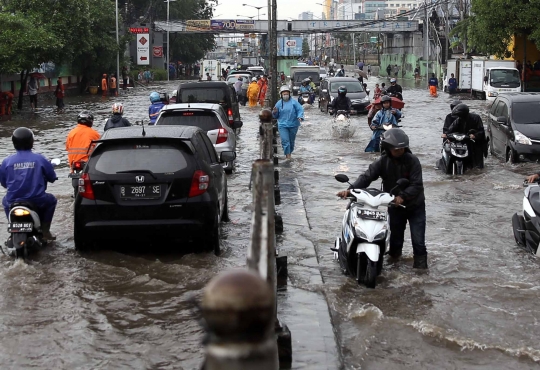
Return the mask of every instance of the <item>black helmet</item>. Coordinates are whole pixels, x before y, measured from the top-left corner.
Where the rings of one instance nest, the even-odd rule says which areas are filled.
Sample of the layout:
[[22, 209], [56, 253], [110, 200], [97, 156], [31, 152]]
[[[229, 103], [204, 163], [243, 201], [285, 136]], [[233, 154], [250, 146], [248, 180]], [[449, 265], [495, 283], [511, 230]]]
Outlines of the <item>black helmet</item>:
[[83, 124], [89, 127], [92, 127], [94, 119], [93, 115], [88, 111], [83, 111], [79, 113], [77, 117], [77, 121], [79, 124]]
[[451, 115], [457, 117], [461, 118], [465, 118], [468, 116], [469, 112], [469, 108], [466, 104], [462, 103], [460, 103], [452, 109], [452, 111]]
[[451, 102], [450, 107], [452, 111], [454, 108], [455, 107], [463, 102], [460, 100], [455, 100]]
[[381, 102], [381, 104], [388, 101], [390, 104], [391, 107], [392, 103], [392, 98], [390, 96], [386, 95], [382, 96], [380, 100]]
[[310, 76], [307, 78], [311, 81], [312, 81], [312, 77]]
[[338, 89], [338, 95], [341, 96], [345, 96], [347, 93], [347, 88], [344, 86], [339, 86]]
[[34, 137], [33, 132], [29, 129], [25, 127], [20, 127], [15, 130], [12, 135], [12, 139], [14, 146], [16, 150], [28, 150], [32, 149], [34, 141]]
[[382, 148], [386, 150], [406, 148], [409, 147], [409, 138], [402, 129], [397, 128], [393, 128], [383, 133], [381, 143]]

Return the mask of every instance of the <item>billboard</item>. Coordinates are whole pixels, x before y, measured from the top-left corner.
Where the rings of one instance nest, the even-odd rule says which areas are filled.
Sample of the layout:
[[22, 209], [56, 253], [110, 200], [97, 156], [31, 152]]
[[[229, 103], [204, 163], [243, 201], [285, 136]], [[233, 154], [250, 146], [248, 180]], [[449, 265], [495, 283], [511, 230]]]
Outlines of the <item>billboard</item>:
[[288, 37], [278, 37], [277, 42], [277, 56], [302, 56], [302, 49], [303, 37], [292, 37], [286, 36]]
[[149, 34], [137, 34], [137, 65], [150, 65], [150, 41]]
[[234, 31], [239, 30], [237, 31], [253, 30], [255, 25], [254, 20], [244, 20], [240, 19], [234, 20], [224, 20], [214, 19], [210, 21], [210, 29], [218, 31]]
[[210, 26], [211, 26], [210, 22], [212, 21], [208, 20], [187, 20], [186, 23], [186, 31], [206, 31], [211, 30]]

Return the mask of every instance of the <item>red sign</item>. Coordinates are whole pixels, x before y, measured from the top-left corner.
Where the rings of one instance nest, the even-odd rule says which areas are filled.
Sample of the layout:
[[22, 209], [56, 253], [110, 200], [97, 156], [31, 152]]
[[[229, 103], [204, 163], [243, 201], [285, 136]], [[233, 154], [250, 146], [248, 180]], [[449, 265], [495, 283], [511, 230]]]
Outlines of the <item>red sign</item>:
[[149, 41], [143, 36], [139, 41], [143, 46]]
[[141, 56], [140, 59], [141, 61], [149, 59], [146, 57]]
[[153, 56], [157, 58], [162, 58], [163, 56], [163, 47], [159, 47], [155, 46], [154, 48], [153, 46]]
[[145, 34], [149, 33], [149, 28], [145, 27], [130, 27], [129, 30], [130, 33], [135, 34]]

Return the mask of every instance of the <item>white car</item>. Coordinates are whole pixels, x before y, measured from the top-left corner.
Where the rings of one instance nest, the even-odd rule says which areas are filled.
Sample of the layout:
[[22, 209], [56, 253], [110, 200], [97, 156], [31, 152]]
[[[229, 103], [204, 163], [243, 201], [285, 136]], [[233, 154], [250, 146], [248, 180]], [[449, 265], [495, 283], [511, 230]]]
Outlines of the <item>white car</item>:
[[251, 67], [247, 67], [247, 71], [251, 71], [255, 76], [259, 75], [261, 76], [265, 74], [265, 69], [262, 67], [257, 66], [253, 66]]
[[325, 68], [321, 67], [320, 68], [320, 74], [319, 72], [320, 78], [325, 79], [327, 76], [327, 72]]

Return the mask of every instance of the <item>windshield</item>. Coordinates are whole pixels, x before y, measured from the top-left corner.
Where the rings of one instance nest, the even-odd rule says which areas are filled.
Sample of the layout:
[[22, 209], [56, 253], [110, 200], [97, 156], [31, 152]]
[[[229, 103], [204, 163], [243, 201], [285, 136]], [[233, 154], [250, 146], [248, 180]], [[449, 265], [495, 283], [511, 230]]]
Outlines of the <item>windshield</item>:
[[197, 88], [195, 89], [181, 89], [178, 98], [177, 103], [212, 103], [223, 104], [227, 102], [224, 89], [218, 88]]
[[359, 93], [364, 91], [363, 87], [359, 81], [348, 81], [344, 82], [337, 81], [330, 83], [330, 92], [335, 93], [337, 93], [340, 86], [345, 86], [347, 89], [347, 93]]
[[97, 156], [94, 168], [97, 171], [107, 174], [115, 174], [122, 171], [145, 170], [149, 170], [155, 173], [163, 173], [176, 172], [187, 167], [187, 162], [184, 153], [177, 147], [170, 145], [164, 145], [148, 144], [146, 143], [142, 145], [124, 144], [115, 146], [111, 149], [108, 145], [103, 152]]
[[200, 128], [206, 132], [222, 128], [221, 124], [217, 116], [213, 112], [205, 111], [179, 111], [165, 114], [165, 112], [161, 115], [155, 125], [176, 125], [195, 126]]
[[227, 78], [227, 83], [232, 84], [233, 84], [237, 81], [239, 77], [242, 77], [243, 81], [242, 80], [243, 84], [246, 84], [249, 79], [252, 78], [248, 75], [232, 75]]
[[540, 100], [535, 102], [517, 102], [513, 103], [512, 108], [512, 115], [513, 121], [517, 124], [527, 124], [540, 123]]
[[491, 86], [495, 87], [506, 88], [515, 88], [520, 86], [520, 81], [519, 72], [516, 70], [492, 69], [490, 72], [490, 82]]
[[326, 74], [327, 73], [325, 69], [323, 68], [320, 69], [320, 74]]
[[318, 72], [304, 71], [294, 72], [294, 82], [299, 83], [301, 83], [303, 79], [308, 78], [310, 75], [312, 78], [313, 82], [318, 82], [319, 76], [317, 73]]

